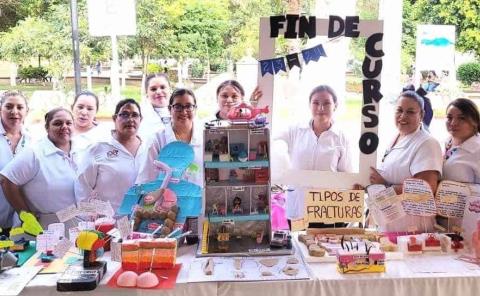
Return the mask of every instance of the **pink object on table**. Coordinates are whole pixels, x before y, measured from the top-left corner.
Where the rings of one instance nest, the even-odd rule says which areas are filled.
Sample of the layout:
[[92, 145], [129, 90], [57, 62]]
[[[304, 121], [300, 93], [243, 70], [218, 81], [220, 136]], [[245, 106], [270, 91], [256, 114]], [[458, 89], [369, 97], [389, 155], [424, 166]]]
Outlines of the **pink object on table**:
[[272, 195], [271, 204], [272, 209], [271, 210], [271, 219], [272, 229], [273, 231], [280, 230], [289, 229], [289, 228], [286, 216], [285, 205], [285, 197], [284, 193], [278, 193]]
[[475, 232], [473, 232], [472, 237], [472, 248], [477, 259], [480, 259], [480, 218], [477, 222], [477, 228]]

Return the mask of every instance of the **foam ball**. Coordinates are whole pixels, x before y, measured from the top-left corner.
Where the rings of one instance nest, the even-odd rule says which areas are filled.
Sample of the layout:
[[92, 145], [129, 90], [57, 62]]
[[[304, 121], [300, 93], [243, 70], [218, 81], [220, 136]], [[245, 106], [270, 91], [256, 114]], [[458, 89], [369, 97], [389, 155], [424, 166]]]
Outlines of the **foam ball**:
[[137, 283], [137, 280], [138, 276], [135, 272], [131, 271], [125, 271], [119, 275], [117, 279], [117, 285], [121, 287], [135, 287]]
[[136, 285], [140, 288], [151, 288], [156, 287], [159, 283], [158, 277], [153, 273], [151, 272], [144, 272], [138, 276]]

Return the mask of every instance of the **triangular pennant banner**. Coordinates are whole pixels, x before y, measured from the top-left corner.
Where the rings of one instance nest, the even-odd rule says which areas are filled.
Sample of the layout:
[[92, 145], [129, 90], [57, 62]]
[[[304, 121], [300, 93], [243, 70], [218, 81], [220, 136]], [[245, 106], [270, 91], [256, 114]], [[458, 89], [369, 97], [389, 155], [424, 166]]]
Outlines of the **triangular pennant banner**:
[[269, 73], [273, 75], [274, 73], [272, 60], [262, 60], [260, 61], [261, 71], [261, 75], [263, 76]]
[[318, 61], [321, 56], [325, 56], [326, 58], [326, 54], [323, 48], [322, 44], [320, 44], [316, 46], [302, 51], [302, 55], [305, 62], [307, 64], [311, 61]]
[[291, 69], [295, 66], [301, 68], [301, 66], [299, 58], [298, 53], [296, 53], [292, 54], [286, 55], [287, 64], [289, 68], [290, 69]]
[[285, 72], [286, 72], [286, 68], [285, 61], [283, 57], [279, 58], [277, 58], [272, 60], [273, 64], [273, 66], [275, 74], [276, 74], [281, 70]]

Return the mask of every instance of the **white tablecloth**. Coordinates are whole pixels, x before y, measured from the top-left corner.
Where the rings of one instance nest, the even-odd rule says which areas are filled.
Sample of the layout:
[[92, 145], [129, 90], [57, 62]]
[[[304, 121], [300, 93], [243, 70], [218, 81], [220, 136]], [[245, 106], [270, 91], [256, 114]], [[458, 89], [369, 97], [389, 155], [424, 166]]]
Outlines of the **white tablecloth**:
[[[227, 296], [246, 295], [250, 296], [259, 295], [283, 295], [287, 296], [310, 295], [356, 295], [381, 296], [406, 295], [410, 296], [421, 295], [429, 295], [450, 296], [454, 295], [469, 296], [480, 296], [480, 267], [457, 260], [455, 255], [422, 255], [418, 257], [406, 257], [405, 261], [387, 261], [387, 273], [351, 274], [344, 275], [337, 272], [334, 263], [310, 263], [313, 280], [270, 282], [233, 282], [187, 283], [189, 262], [194, 258], [195, 247], [180, 247], [179, 252], [178, 262], [183, 264], [177, 282], [175, 289], [169, 290], [113, 289], [105, 285], [109, 279], [116, 271], [121, 264], [116, 262], [109, 262], [107, 274], [101, 284], [96, 290], [88, 292], [74, 292], [75, 295], [93, 294], [105, 296], [112, 295], [163, 295], [208, 296], [223, 295]], [[37, 296], [65, 294], [56, 291], [56, 279], [61, 275], [37, 275], [23, 291], [21, 295], [32, 295]], [[424, 273], [420, 270], [438, 271], [439, 267], [445, 271]]]

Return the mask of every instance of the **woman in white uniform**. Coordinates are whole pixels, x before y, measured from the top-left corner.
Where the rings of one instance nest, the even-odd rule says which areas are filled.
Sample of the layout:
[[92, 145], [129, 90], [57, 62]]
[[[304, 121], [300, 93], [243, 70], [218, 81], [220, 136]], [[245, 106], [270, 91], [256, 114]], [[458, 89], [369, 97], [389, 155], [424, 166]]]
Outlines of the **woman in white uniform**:
[[79, 166], [78, 175], [78, 182], [75, 187], [77, 200], [83, 200], [93, 198], [109, 201], [115, 211], [119, 208], [128, 189], [133, 186], [139, 170], [140, 164], [144, 164], [146, 155], [145, 151], [145, 146], [137, 133], [138, 128], [142, 119], [140, 107], [136, 101], [132, 99], [124, 99], [117, 104], [113, 118], [115, 126], [110, 138], [92, 145], [87, 150], [84, 156], [84, 160]]
[[[447, 105], [446, 128], [450, 135], [449, 139], [445, 142], [445, 149], [442, 179], [447, 180], [465, 183], [471, 183], [480, 184], [480, 136], [479, 132], [480, 122], [480, 116], [477, 106], [470, 100], [463, 98], [458, 98]], [[448, 218], [437, 216], [437, 223], [452, 231], [453, 227], [461, 226], [463, 219], [455, 218]]]
[[85, 151], [88, 146], [101, 140], [104, 140], [108, 135], [105, 129], [97, 123], [95, 117], [99, 107], [99, 99], [94, 93], [87, 91], [83, 91], [75, 96], [72, 106], [72, 111], [74, 119], [73, 126], [73, 134], [72, 141], [74, 144], [73, 150], [80, 153]]
[[[2, 170], [16, 155], [30, 144], [30, 138], [24, 127], [24, 120], [28, 112], [28, 107], [26, 98], [22, 93], [15, 91], [7, 91], [1, 95], [0, 100], [0, 158], [0, 170]], [[2, 230], [0, 234], [7, 234], [13, 225], [14, 210], [10, 205], [4, 195], [3, 191], [0, 187], [0, 227]]]
[[141, 138], [146, 140], [156, 132], [165, 128], [165, 126], [169, 125], [171, 121], [171, 116], [168, 107], [168, 102], [171, 92], [171, 88], [168, 76], [164, 73], [159, 73], [146, 76], [145, 87], [146, 97], [141, 104], [141, 108], [143, 112], [143, 119], [138, 132]]
[[39, 218], [39, 222], [45, 227], [51, 223], [58, 222], [55, 212], [76, 204], [74, 189], [74, 181], [76, 177], [76, 157], [71, 148], [71, 138], [73, 122], [73, 117], [69, 110], [62, 108], [54, 108], [45, 115], [45, 124], [48, 135], [36, 145], [25, 149], [12, 160], [0, 173], [2, 177], [2, 187], [8, 201], [17, 212], [24, 210], [31, 212]]
[[[326, 171], [339, 172], [352, 172], [352, 164], [351, 147], [347, 137], [336, 126], [333, 120], [333, 116], [338, 104], [337, 96], [332, 88], [326, 85], [321, 85], [314, 88], [311, 92], [309, 98], [309, 102], [311, 114], [311, 118], [308, 123], [304, 123], [292, 126], [277, 138], [287, 143], [290, 162], [293, 169]], [[286, 210], [288, 219], [295, 219], [303, 217], [304, 213], [304, 190], [301, 188], [296, 188], [287, 194], [287, 199]], [[310, 225], [314, 227], [324, 225]]]
[[480, 119], [478, 108], [471, 100], [460, 98], [449, 103], [447, 107], [447, 117], [446, 126], [451, 138], [446, 141], [443, 168], [443, 179], [448, 180], [466, 183], [473, 183], [480, 184], [480, 137], [479, 133]]
[[191, 90], [185, 89], [177, 89], [172, 94], [169, 101], [169, 108], [172, 120], [171, 124], [165, 126], [165, 129], [154, 134], [148, 145], [147, 159], [141, 166], [136, 183], [141, 184], [155, 180], [158, 176], [159, 172], [154, 166], [153, 161], [157, 159], [160, 152], [163, 147], [168, 144], [175, 141], [181, 141], [191, 145], [195, 154], [193, 163], [187, 170], [185, 175], [187, 180], [200, 186], [203, 187], [203, 172], [202, 168], [203, 160], [203, 140], [202, 127], [197, 126], [194, 122], [197, 107], [195, 95]]
[[[422, 120], [424, 113], [423, 100], [419, 95], [412, 91], [406, 91], [401, 94], [397, 102], [395, 113], [395, 122], [398, 132], [392, 143], [386, 151], [381, 163], [377, 169], [371, 168], [370, 180], [371, 184], [383, 184], [386, 186], [393, 186], [398, 195], [403, 192], [403, 182], [408, 178], [415, 178], [424, 180], [429, 184], [434, 194], [436, 190], [438, 182], [442, 172], [442, 153], [438, 141], [422, 128]], [[418, 231], [427, 232], [433, 231], [434, 217], [425, 217], [406, 215], [406, 216], [386, 225], [381, 225], [381, 230], [391, 232], [402, 232], [415, 229]]]
[[[218, 110], [215, 115], [216, 119], [222, 120], [226, 120], [229, 118], [227, 116], [229, 112], [234, 106], [238, 105], [243, 102], [245, 96], [245, 92], [243, 88], [239, 82], [235, 80], [226, 80], [220, 84], [217, 88], [216, 92], [217, 98]], [[253, 92], [250, 99], [250, 103], [257, 103], [262, 96], [262, 93], [257, 86]]]

